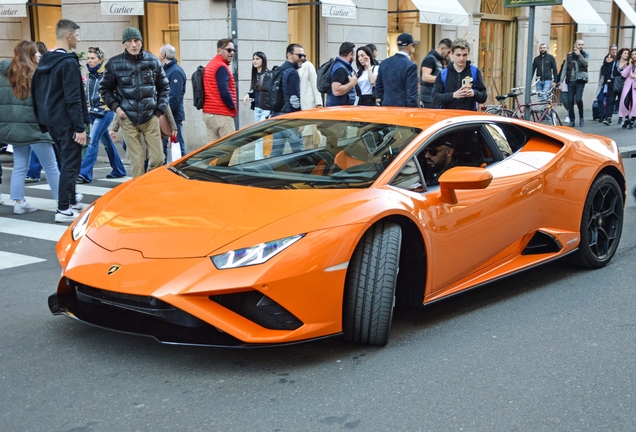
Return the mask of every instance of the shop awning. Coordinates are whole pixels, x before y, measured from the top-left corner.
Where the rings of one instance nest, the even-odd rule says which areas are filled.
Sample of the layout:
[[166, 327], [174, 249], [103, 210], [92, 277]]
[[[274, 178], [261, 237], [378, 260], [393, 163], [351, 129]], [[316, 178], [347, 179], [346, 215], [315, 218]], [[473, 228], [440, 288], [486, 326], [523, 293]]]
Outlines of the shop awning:
[[137, 0], [123, 0], [111, 1], [101, 0], [101, 15], [144, 15], [144, 2]]
[[461, 5], [458, 0], [411, 0], [415, 6], [420, 12], [420, 23], [436, 24], [441, 25], [464, 26], [468, 26], [470, 16]]
[[356, 19], [356, 6], [352, 0], [322, 0], [322, 16], [325, 17], [339, 18], [350, 19]]
[[562, 5], [570, 16], [578, 25], [578, 32], [583, 33], [606, 34], [609, 32], [609, 27], [597, 13], [587, 0], [563, 0]]
[[634, 25], [636, 25], [636, 13], [633, 8], [634, 7], [630, 6], [626, 0], [613, 0], [616, 4], [621, 10], [629, 21]]
[[0, 18], [21, 17], [27, 17], [26, 6], [27, 0], [0, 0]]

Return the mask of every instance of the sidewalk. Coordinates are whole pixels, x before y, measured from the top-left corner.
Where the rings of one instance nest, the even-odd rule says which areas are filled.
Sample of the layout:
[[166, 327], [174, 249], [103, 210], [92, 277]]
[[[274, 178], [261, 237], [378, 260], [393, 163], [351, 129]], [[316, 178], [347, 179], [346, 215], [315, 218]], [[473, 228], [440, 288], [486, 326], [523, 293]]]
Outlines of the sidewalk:
[[[598, 120], [593, 120], [592, 110], [584, 110], [585, 116], [585, 126], [579, 127], [579, 120], [577, 116], [575, 129], [586, 133], [604, 136], [613, 139], [617, 144], [621, 153], [622, 159], [636, 157], [636, 130], [624, 129], [621, 126], [617, 125], [618, 115], [614, 115], [612, 119], [613, 124], [608, 126], [598, 122]], [[562, 107], [558, 107], [558, 113], [563, 123], [568, 112]], [[574, 108], [577, 115], [578, 115], [578, 109]]]

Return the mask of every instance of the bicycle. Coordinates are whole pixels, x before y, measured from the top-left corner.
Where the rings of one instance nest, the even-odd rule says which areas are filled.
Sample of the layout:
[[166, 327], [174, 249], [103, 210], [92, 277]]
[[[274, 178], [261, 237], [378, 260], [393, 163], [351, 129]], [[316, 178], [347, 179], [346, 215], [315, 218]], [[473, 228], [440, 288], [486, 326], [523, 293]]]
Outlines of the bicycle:
[[[495, 97], [501, 104], [486, 106], [484, 112], [511, 118], [525, 119], [525, 109], [530, 108], [530, 121], [547, 124], [558, 125], [563, 125], [553, 105], [554, 93], [553, 88], [547, 92], [531, 92], [531, 98], [537, 96], [537, 100], [526, 104], [520, 102], [519, 97], [524, 91], [522, 87], [512, 88], [510, 93]], [[502, 102], [509, 98], [515, 98], [515, 109], [511, 110]]]

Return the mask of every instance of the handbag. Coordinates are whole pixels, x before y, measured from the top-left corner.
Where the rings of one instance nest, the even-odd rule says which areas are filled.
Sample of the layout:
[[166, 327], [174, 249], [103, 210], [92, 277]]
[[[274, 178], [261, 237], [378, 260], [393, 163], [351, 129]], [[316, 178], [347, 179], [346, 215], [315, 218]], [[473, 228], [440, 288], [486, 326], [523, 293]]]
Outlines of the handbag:
[[581, 83], [587, 83], [589, 78], [588, 77], [588, 72], [580, 71], [577, 70], [575, 76], [575, 78], [576, 82]]
[[159, 118], [159, 123], [160, 127], [161, 137], [163, 139], [170, 137], [172, 135], [172, 131], [166, 116], [162, 114]]
[[624, 84], [625, 79], [621, 76], [616, 76], [614, 79], [613, 87], [613, 91], [615, 94], [620, 93], [622, 93], [622, 91]]
[[178, 142], [176, 137], [171, 137], [169, 143], [168, 142], [169, 147], [167, 157], [167, 163], [171, 163], [181, 158], [182, 156], [181, 154], [180, 143]]
[[89, 114], [95, 116], [93, 117], [103, 118], [105, 114], [105, 108], [101, 107], [90, 107], [89, 112]]

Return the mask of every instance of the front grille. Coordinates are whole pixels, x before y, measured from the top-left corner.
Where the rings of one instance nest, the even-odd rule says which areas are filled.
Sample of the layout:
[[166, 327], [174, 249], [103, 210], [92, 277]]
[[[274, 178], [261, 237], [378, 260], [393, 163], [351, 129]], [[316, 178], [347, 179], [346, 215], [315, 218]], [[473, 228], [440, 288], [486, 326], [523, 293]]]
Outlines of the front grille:
[[275, 301], [258, 291], [249, 291], [240, 293], [210, 296], [209, 298], [213, 301], [267, 329], [274, 330], [295, 330], [304, 324], [289, 311]]
[[200, 327], [208, 325], [201, 320], [161, 300], [151, 296], [142, 296], [119, 293], [96, 288], [70, 280], [67, 280], [68, 285], [74, 289], [78, 301], [90, 304], [96, 304], [131, 311], [139, 314], [148, 315], [175, 324], [187, 327]]

